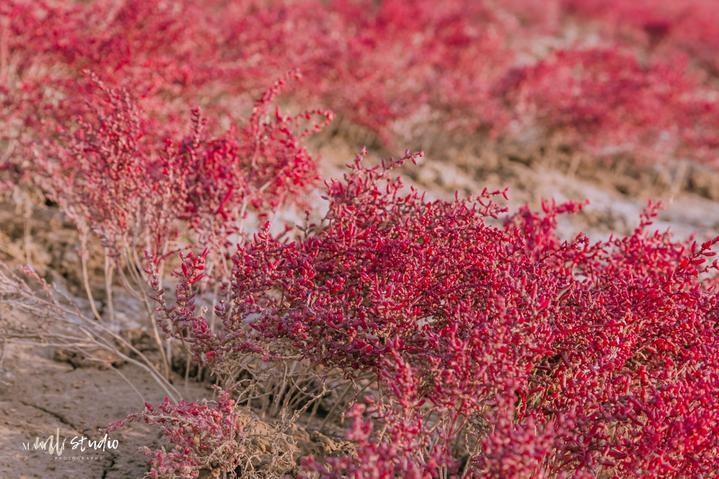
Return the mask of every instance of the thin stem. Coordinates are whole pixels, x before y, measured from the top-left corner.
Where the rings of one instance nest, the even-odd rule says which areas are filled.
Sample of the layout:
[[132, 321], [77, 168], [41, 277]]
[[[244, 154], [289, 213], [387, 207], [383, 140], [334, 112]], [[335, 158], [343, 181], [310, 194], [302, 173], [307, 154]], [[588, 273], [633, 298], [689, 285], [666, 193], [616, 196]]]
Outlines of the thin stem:
[[334, 412], [341, 402], [342, 403], [353, 386], [353, 384], [349, 383], [341, 395], [338, 401], [335, 402], [329, 411], [320, 425], [319, 429], [322, 433], [327, 422]]
[[6, 21], [0, 22], [0, 84], [6, 84], [9, 80], [8, 70], [9, 58], [8, 37], [9, 39], [10, 29]]
[[96, 307], [94, 299], [89, 282], [89, 278], [87, 264], [87, 259], [89, 254], [87, 248], [87, 236], [85, 232], [82, 232], [80, 240], [80, 255], [83, 285], [93, 314], [98, 321], [102, 321], [102, 318]]
[[165, 376], [169, 379], [171, 370], [167, 352], [160, 335], [157, 320], [147, 294], [143, 286], [143, 279], [138, 271], [142, 271], [140, 260], [134, 248], [126, 248], [126, 256], [128, 259], [128, 271], [133, 278], [135, 282], [139, 287], [139, 294], [151, 323], [154, 339], [160, 354]]
[[112, 287], [113, 279], [114, 267], [106, 251], [105, 256], [105, 283], [106, 293], [107, 301], [106, 299], [107, 307], [109, 314], [110, 322], [114, 323], [115, 319], [113, 297]]

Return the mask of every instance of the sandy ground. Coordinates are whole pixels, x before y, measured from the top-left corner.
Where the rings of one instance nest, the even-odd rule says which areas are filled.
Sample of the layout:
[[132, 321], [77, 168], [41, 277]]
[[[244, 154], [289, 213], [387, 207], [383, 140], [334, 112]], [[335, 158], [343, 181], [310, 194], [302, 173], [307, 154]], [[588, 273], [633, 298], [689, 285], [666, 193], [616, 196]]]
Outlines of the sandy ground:
[[[142, 477], [146, 468], [146, 461], [139, 448], [149, 440], [157, 440], [150, 431], [132, 429], [116, 431], [107, 436], [118, 441], [117, 447], [82, 451], [79, 439], [83, 435], [93, 440], [101, 440], [106, 433], [99, 429], [128, 414], [142, 409], [143, 401], [121, 376], [110, 370], [93, 367], [75, 367], [69, 363], [53, 360], [46, 349], [9, 346], [3, 365], [3, 384], [0, 392], [0, 478], [119, 478]], [[162, 400], [162, 391], [148, 374], [135, 366], [123, 365], [116, 369], [131, 379], [146, 399], [155, 402]], [[23, 449], [23, 443], [33, 442], [37, 436], [42, 440], [59, 435], [65, 442], [65, 448], [61, 454], [52, 454], [48, 451]], [[197, 396], [205, 388], [191, 382], [188, 396]]]

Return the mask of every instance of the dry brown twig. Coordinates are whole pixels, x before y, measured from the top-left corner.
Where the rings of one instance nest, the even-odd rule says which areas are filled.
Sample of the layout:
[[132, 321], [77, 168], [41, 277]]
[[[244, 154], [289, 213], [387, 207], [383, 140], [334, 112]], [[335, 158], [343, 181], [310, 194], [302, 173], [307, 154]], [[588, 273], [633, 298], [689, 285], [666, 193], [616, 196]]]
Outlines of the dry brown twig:
[[[0, 295], [8, 311], [25, 312], [29, 318], [50, 319], [43, 321], [34, 321], [30, 324], [14, 321], [9, 313], [0, 316], [0, 332], [5, 341], [18, 344], [28, 344], [49, 347], [57, 347], [86, 354], [92, 359], [93, 351], [102, 350], [140, 368], [148, 373], [170, 399], [177, 402], [182, 396], [159, 370], [153, 361], [109, 325], [91, 318], [84, 313], [70, 295], [50, 285], [44, 280], [29, 266], [22, 267], [20, 272], [13, 272], [5, 265], [0, 262]], [[117, 367], [111, 368], [127, 381], [136, 392], [142, 396], [137, 389]]]

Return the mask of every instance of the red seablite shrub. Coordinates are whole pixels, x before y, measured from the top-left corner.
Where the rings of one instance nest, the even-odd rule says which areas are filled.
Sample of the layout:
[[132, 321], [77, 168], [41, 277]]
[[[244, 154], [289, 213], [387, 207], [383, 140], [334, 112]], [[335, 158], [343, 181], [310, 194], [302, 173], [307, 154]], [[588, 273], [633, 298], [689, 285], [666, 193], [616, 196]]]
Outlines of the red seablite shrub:
[[[70, 79], [86, 68], [93, 69], [101, 77], [119, 81], [132, 82], [129, 86], [144, 96], [159, 90], [176, 94], [189, 87], [196, 88], [219, 78], [219, 47], [215, 42], [214, 27], [206, 22], [208, 15], [203, 13], [201, 2], [186, 1], [174, 2], [127, 0], [116, 2], [101, 0], [92, 2], [29, 0], [7, 0], [0, 8], [0, 13], [8, 30], [6, 47], [9, 53], [23, 53], [13, 57], [13, 68], [23, 81], [41, 81]], [[40, 68], [42, 72], [31, 72]]]
[[[411, 440], [417, 436], [412, 429], [407, 430], [407, 434], [403, 436], [393, 435], [390, 440], [380, 443], [372, 440], [373, 425], [371, 420], [363, 419], [362, 414], [365, 410], [364, 405], [357, 404], [349, 411], [348, 416], [352, 421], [352, 426], [347, 435], [348, 439], [354, 442], [357, 448], [357, 455], [351, 456], [329, 457], [320, 462], [313, 457], [307, 457], [302, 460], [302, 466], [305, 472], [319, 477], [337, 479], [388, 478], [401, 477], [411, 479], [420, 479], [430, 477], [437, 474], [437, 466], [433, 461], [423, 466], [409, 460], [406, 446], [418, 446]], [[400, 429], [394, 426], [393, 430]]]
[[[63, 125], [57, 136], [35, 146], [34, 172], [38, 174], [37, 182], [82, 229], [89, 229], [99, 236], [110, 253], [117, 257], [126, 248], [147, 252], [153, 259], [160, 259], [168, 252], [169, 242], [188, 227], [196, 233], [199, 241], [225, 241], [230, 234], [237, 232], [241, 221], [250, 208], [261, 214], [288, 201], [306, 189], [317, 179], [316, 164], [301, 142], [308, 136], [324, 127], [332, 118], [331, 112], [317, 110], [307, 111], [295, 116], [284, 116], [278, 108], [271, 112], [272, 104], [285, 85], [287, 78], [279, 79], [257, 102], [247, 123], [216, 138], [208, 137], [203, 130], [204, 121], [197, 109], [192, 112], [192, 133], [178, 142], [154, 130], [155, 123], [144, 115], [127, 90], [110, 88], [93, 76], [87, 107], [73, 125]], [[322, 122], [310, 124], [316, 116]]]
[[618, 0], [562, 0], [563, 6], [567, 14], [598, 23], [603, 28], [628, 43], [632, 40], [650, 50], [655, 55], [668, 52], [671, 54], [682, 51], [695, 59], [700, 66], [706, 68], [716, 75], [718, 64], [715, 48], [719, 41], [719, 14], [713, 1], [709, 0], [640, 0], [629, 2]]
[[698, 82], [680, 65], [643, 65], [633, 56], [614, 49], [562, 50], [538, 63], [512, 71], [498, 90], [514, 107], [515, 118], [528, 127], [538, 127], [578, 147], [587, 146], [610, 155], [619, 152], [641, 153], [644, 159], [671, 158], [679, 157], [714, 161], [718, 140], [715, 131], [719, 121], [719, 111], [713, 103], [703, 96]]
[[[572, 135], [576, 130], [560, 127], [570, 121], [600, 130], [594, 141], [574, 134], [572, 146], [596, 151], [640, 153], [646, 161], [657, 161], [658, 153], [669, 152], [686, 159], [713, 163], [719, 149], [716, 87], [709, 79], [712, 59], [704, 44], [713, 45], [717, 37], [707, 0], [674, 2], [662, 1], [656, 13], [645, 0], [629, 7], [620, 2], [514, 0], [506, 3], [486, 0], [400, 1], [339, 0], [327, 3], [308, 0], [285, 2], [250, 0], [236, 2], [187, 0], [172, 2], [127, 0], [82, 2], [9, 0], [0, 6], [4, 52], [0, 73], [3, 131], [3, 137], [31, 139], [47, 135], [41, 124], [50, 116], [62, 122], [73, 116], [80, 97], [75, 80], [83, 69], [90, 68], [111, 87], [124, 86], [136, 94], [148, 116], [174, 132], [183, 123], [187, 105], [201, 105], [210, 118], [230, 119], [248, 91], [253, 95], [290, 69], [301, 68], [307, 80], [295, 89], [295, 100], [323, 105], [374, 132], [385, 145], [396, 146], [399, 140], [417, 139], [426, 126], [441, 124], [443, 129], [465, 133], [483, 131], [511, 139], [519, 133], [506, 126], [510, 118], [537, 120], [540, 128]], [[669, 48], [667, 54], [655, 55], [651, 46], [636, 48], [636, 40], [612, 33], [614, 22], [641, 36], [658, 36], [679, 48]], [[520, 92], [503, 96], [504, 86], [518, 76], [517, 70], [539, 78], [523, 84]], [[571, 40], [573, 28], [592, 30], [599, 23], [598, 44]], [[688, 52], [687, 68], [673, 68], [677, 52]], [[572, 90], [572, 94], [556, 96], [565, 89], [546, 87], [557, 84]]]
[[252, 436], [257, 437], [260, 433], [252, 422], [238, 411], [234, 402], [227, 393], [221, 393], [215, 402], [190, 403], [183, 401], [174, 405], [167, 398], [162, 404], [154, 406], [148, 403], [142, 413], [134, 414], [110, 426], [110, 430], [121, 428], [133, 422], [142, 422], [159, 427], [163, 437], [171, 446], [171, 450], [143, 448], [148, 457], [150, 469], [147, 476], [154, 479], [163, 478], [189, 479], [198, 477], [201, 470], [209, 470], [216, 474], [233, 474], [236, 469], [250, 466], [248, 459], [254, 452], [251, 448]]
[[300, 77], [296, 72], [292, 72], [269, 88], [256, 103], [249, 119], [234, 136], [232, 131], [223, 137], [212, 139], [204, 138], [202, 120], [197, 109], [193, 113], [193, 135], [181, 143], [172, 156], [168, 169], [177, 172], [183, 179], [185, 195], [180, 201], [184, 206], [182, 216], [195, 230], [210, 231], [221, 239], [232, 233], [241, 233], [239, 224], [249, 207], [263, 214], [285, 203], [294, 200], [318, 179], [316, 164], [302, 143], [307, 137], [323, 129], [333, 118], [332, 112], [324, 110], [307, 110], [293, 116], [284, 116], [278, 107], [272, 110], [273, 103], [285, 87], [287, 80]]
[[[263, 233], [241, 246], [234, 258], [234, 271], [222, 321], [225, 329], [206, 338], [199, 334], [192, 340], [219, 365], [255, 348], [265, 352], [281, 345], [317, 364], [340, 367], [349, 377], [370, 372], [376, 380], [369, 417], [377, 431], [370, 434], [367, 424], [357, 423], [353, 433], [359, 456], [307, 463], [308, 470], [329, 477], [391, 477], [399, 472], [428, 478], [445, 473], [481, 477], [593, 477], [604, 475], [632, 477], [702, 476], [714, 471], [719, 446], [713, 426], [719, 410], [718, 348], [719, 293], [707, 275], [717, 270], [717, 262], [708, 263], [719, 238], [702, 244], [672, 241], [670, 234], [650, 231], [657, 205], [650, 205], [637, 229], [629, 236], [593, 243], [582, 235], [564, 241], [555, 234], [557, 215], [579, 210], [580, 204], [544, 204], [541, 215], [524, 208], [509, 216], [491, 199], [502, 192], [485, 192], [475, 198], [429, 201], [388, 174], [394, 163], [369, 169], [358, 160], [344, 179], [327, 182], [328, 211], [322, 220], [303, 229], [298, 240], [282, 241]], [[190, 287], [202, 278], [189, 270], [181, 287]], [[189, 325], [205, 321], [190, 310]]]
[[[248, 68], [242, 80], [249, 84], [256, 78], [276, 75], [291, 68], [301, 68], [307, 80], [296, 92], [297, 96], [326, 106], [377, 135], [386, 145], [395, 146], [399, 131], [397, 123], [405, 123], [402, 134], [439, 116], [459, 126], [473, 128], [487, 128], [501, 116], [490, 93], [492, 83], [514, 56], [505, 46], [505, 27], [503, 18], [484, 2], [447, 1], [440, 4], [423, 0], [415, 2], [388, 1], [377, 3], [361, 0], [344, 0], [329, 2], [299, 0], [291, 2], [254, 2], [238, 3], [220, 19], [218, 30], [225, 39], [224, 57], [237, 59]], [[475, 61], [479, 55], [483, 62]]]
[[[294, 68], [302, 68], [308, 80], [297, 96], [317, 99], [389, 140], [392, 123], [415, 115], [428, 101], [444, 109], [483, 102], [480, 124], [489, 119], [488, 94], [492, 70], [512, 57], [502, 48], [502, 26], [490, 8], [481, 2], [445, 1], [439, 11], [433, 2], [417, 2], [411, 6], [398, 2], [385, 2], [378, 10], [369, 2], [338, 1], [328, 5], [310, 0], [285, 3], [259, 1], [215, 2], [188, 0], [172, 3], [152, 1], [35, 2], [12, 0], [0, 7], [0, 16], [8, 23], [12, 110], [26, 121], [33, 121], [45, 106], [74, 93], [72, 80], [84, 69], [90, 68], [113, 87], [123, 85], [139, 95], [155, 114], [177, 120], [184, 106], [202, 101], [211, 114], [232, 112], [236, 95], [264, 88], [268, 78], [275, 78]], [[442, 94], [436, 98], [425, 95], [429, 88]], [[480, 54], [485, 58], [481, 65], [473, 60]]]

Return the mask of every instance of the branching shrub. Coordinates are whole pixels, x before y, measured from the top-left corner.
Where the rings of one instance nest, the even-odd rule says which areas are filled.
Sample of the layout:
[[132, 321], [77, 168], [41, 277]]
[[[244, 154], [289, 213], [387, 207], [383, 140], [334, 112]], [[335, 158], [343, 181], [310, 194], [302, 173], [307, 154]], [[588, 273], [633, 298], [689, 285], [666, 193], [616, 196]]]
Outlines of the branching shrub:
[[189, 479], [199, 477], [202, 472], [211, 472], [214, 477], [279, 477], [294, 466], [293, 457], [296, 452], [294, 445], [288, 437], [253, 418], [251, 413], [238, 408], [227, 392], [222, 392], [214, 403], [203, 401], [199, 403], [189, 403], [184, 401], [174, 404], [167, 399], [159, 405], [146, 404], [144, 412], [132, 415], [111, 425], [110, 430], [126, 427], [129, 423], [140, 422], [159, 427], [163, 440], [168, 442], [172, 448], [144, 449], [149, 461], [149, 479]]
[[[68, 216], [79, 228], [83, 243], [89, 232], [99, 238], [107, 254], [120, 269], [128, 265], [133, 276], [147, 268], [147, 259], [160, 270], [169, 252], [176, 248], [176, 241], [189, 234], [194, 240], [224, 248], [232, 235], [240, 232], [242, 221], [251, 209], [261, 215], [295, 198], [317, 179], [315, 162], [301, 143], [306, 137], [322, 128], [332, 117], [331, 113], [318, 110], [304, 112], [296, 116], [285, 116], [278, 109], [271, 113], [270, 106], [287, 81], [282, 78], [258, 100], [249, 121], [237, 130], [212, 139], [203, 130], [204, 121], [197, 109], [192, 114], [192, 133], [176, 141], [155, 130], [156, 123], [145, 116], [128, 91], [107, 86], [91, 75], [87, 106], [74, 123], [58, 125], [60, 129], [56, 135], [34, 145], [33, 180]], [[301, 122], [310, 122], [318, 115], [322, 122], [305, 127]], [[134, 286], [142, 290], [143, 279], [139, 279]], [[87, 248], [83, 246], [83, 259], [87, 254]]]
[[[271, 105], [286, 83], [282, 78], [258, 100], [249, 120], [238, 132], [215, 138], [208, 137], [203, 130], [204, 121], [197, 109], [192, 113], [192, 133], [179, 141], [164, 138], [153, 130], [154, 123], [145, 117], [127, 90], [109, 88], [93, 76], [92, 99], [85, 114], [77, 119], [77, 127], [67, 126], [59, 138], [49, 141], [47, 149], [38, 153], [35, 167], [42, 179], [41, 184], [52, 198], [79, 224], [84, 225], [100, 236], [108, 249], [117, 255], [125, 247], [138, 246], [156, 259], [167, 253], [167, 244], [186, 222], [204, 238], [210, 237], [224, 225], [236, 225], [250, 207], [261, 212], [277, 206], [301, 192], [317, 178], [315, 163], [300, 141], [322, 128], [333, 117], [329, 112], [316, 110], [289, 117], [277, 110], [270, 112]], [[316, 114], [322, 121], [303, 130], [301, 121], [311, 121]]]
[[[234, 258], [234, 270], [221, 333], [209, 340], [193, 332], [195, 341], [218, 362], [233, 362], [252, 347], [271, 349], [279, 344], [317, 364], [334, 365], [350, 376], [371, 372], [372, 419], [378, 432], [355, 435], [361, 452], [358, 460], [347, 458], [312, 467], [334, 478], [346, 473], [382, 477], [399, 471], [419, 477], [456, 474], [505, 477], [628, 475], [662, 477], [684, 473], [706, 475], [714, 468], [718, 445], [710, 428], [719, 386], [708, 372], [715, 367], [719, 294], [705, 276], [718, 268], [716, 263], [707, 263], [719, 238], [702, 244], [674, 242], [668, 234], [650, 230], [657, 206], [651, 204], [637, 229], [627, 237], [592, 244], [584, 235], [564, 241], [555, 234], [557, 215], [578, 210], [579, 204], [545, 204], [541, 215], [524, 208], [509, 217], [491, 198], [502, 192], [486, 192], [471, 200], [429, 201], [388, 174], [391, 164], [369, 169], [358, 161], [344, 179], [327, 183], [329, 210], [320, 222], [307, 226], [298, 240], [282, 241], [263, 233], [241, 247]], [[190, 286], [197, 276], [190, 274], [184, 283]]]

